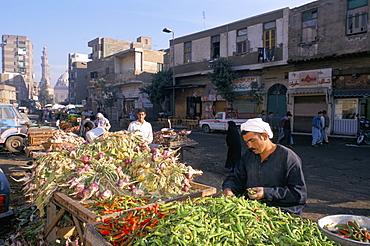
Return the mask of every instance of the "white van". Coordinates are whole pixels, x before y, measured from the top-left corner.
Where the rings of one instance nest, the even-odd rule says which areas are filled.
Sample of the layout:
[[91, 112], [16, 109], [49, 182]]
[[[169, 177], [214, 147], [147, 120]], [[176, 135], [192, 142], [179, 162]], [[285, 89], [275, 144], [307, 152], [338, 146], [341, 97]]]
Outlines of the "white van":
[[27, 136], [27, 125], [23, 118], [17, 109], [11, 104], [6, 104], [0, 103], [0, 145], [3, 145], [8, 151], [13, 152], [20, 152], [25, 148], [24, 140]]

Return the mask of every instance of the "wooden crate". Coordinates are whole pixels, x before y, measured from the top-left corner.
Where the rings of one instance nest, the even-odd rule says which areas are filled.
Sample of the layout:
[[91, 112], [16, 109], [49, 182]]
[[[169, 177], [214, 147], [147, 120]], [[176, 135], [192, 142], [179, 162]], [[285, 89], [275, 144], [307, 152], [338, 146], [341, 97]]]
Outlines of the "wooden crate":
[[198, 144], [198, 142], [194, 141], [189, 141], [186, 140], [182, 141], [175, 141], [169, 142], [169, 147], [172, 148], [177, 148], [190, 146], [194, 146]]
[[60, 192], [54, 192], [53, 197], [53, 202], [54, 202], [59, 206], [80, 219], [81, 221], [86, 222], [92, 225], [102, 222], [102, 217], [95, 214], [86, 208], [81, 204], [64, 194]]
[[41, 144], [48, 141], [51, 136], [52, 138], [53, 133], [51, 132], [42, 132], [38, 133], [29, 133], [28, 136], [28, 145], [34, 146], [37, 145], [43, 145]]
[[[126, 212], [137, 209], [138, 207], [110, 214], [99, 216], [95, 214], [76, 201], [64, 194], [60, 192], [55, 192], [53, 195], [53, 201], [59, 206], [63, 208], [67, 211], [78, 217], [80, 220], [90, 224], [95, 225], [102, 222], [103, 220], [108, 218], [117, 217], [123, 213]], [[186, 194], [181, 196], [161, 201], [163, 203], [174, 201], [183, 201], [189, 198], [193, 198], [200, 197], [209, 196], [217, 192], [217, 188], [201, 184], [194, 182], [190, 182], [191, 186], [194, 191], [193, 193]], [[154, 203], [140, 207], [146, 207], [154, 205]]]
[[43, 146], [45, 150], [50, 149], [54, 149], [58, 146], [72, 146], [72, 147], [76, 146], [76, 144], [68, 142], [60, 143], [54, 143], [47, 141], [49, 142], [42, 143], [42, 147]]
[[85, 244], [83, 245], [92, 246], [112, 246], [95, 228], [95, 227], [87, 223], [85, 226], [85, 230], [84, 237]]

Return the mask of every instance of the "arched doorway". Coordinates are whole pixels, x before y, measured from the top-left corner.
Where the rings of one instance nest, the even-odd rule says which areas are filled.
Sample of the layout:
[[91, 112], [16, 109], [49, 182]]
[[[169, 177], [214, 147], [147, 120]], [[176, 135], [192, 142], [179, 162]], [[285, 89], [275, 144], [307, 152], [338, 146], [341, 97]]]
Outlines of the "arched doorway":
[[286, 97], [287, 87], [281, 84], [276, 84], [271, 87], [270, 87], [268, 91], [267, 106], [267, 113], [272, 112], [274, 113], [274, 118], [273, 116], [275, 129], [279, 128], [280, 124], [280, 120], [284, 115], [285, 117], [287, 110]]

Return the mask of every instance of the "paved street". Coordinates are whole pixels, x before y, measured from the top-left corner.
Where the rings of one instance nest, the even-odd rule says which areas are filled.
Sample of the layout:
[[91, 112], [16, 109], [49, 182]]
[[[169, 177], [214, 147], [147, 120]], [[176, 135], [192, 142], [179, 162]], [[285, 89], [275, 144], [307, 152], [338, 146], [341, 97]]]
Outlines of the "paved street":
[[[351, 138], [330, 138], [330, 143], [316, 148], [310, 147], [311, 135], [293, 135], [295, 144], [292, 148], [302, 159], [305, 176], [308, 189], [308, 203], [304, 211], [304, 216], [311, 219], [316, 220], [324, 215], [341, 213], [346, 214], [354, 214], [370, 216], [370, 194], [369, 190], [370, 178], [370, 145], [363, 145], [359, 146], [355, 144], [355, 139]], [[189, 137], [200, 143], [194, 148], [184, 152], [184, 161], [195, 168], [203, 170], [204, 174], [196, 179], [196, 181], [202, 183], [213, 186], [220, 189], [223, 181], [229, 173], [228, 169], [224, 168], [227, 150], [225, 143], [226, 133], [214, 133], [206, 134], [196, 130]], [[246, 149], [245, 144], [241, 145]]]

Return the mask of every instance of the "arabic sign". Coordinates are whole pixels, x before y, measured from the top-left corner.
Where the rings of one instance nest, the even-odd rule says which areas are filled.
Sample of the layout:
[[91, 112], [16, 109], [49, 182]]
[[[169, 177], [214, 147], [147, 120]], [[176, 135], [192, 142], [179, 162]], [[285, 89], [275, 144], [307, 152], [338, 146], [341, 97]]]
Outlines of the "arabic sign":
[[317, 87], [331, 87], [332, 81], [332, 69], [330, 68], [328, 69], [311, 70], [290, 72], [289, 75], [289, 88], [306, 87], [314, 86]]
[[233, 81], [233, 88], [235, 92], [247, 91], [251, 90], [252, 84], [254, 82], [258, 82], [258, 78], [256, 77], [244, 77]]

